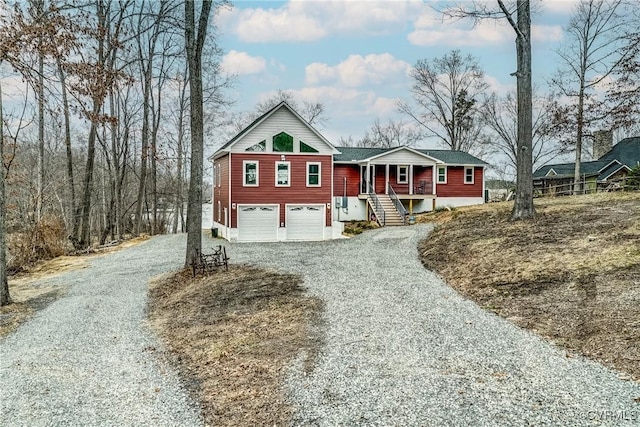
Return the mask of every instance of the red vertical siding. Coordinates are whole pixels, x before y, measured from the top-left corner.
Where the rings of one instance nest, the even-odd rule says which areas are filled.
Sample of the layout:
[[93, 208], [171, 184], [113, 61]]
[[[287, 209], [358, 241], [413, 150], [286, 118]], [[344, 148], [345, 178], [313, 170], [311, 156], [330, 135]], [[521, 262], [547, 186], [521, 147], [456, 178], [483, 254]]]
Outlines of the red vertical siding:
[[460, 166], [449, 166], [447, 169], [447, 184], [437, 184], [437, 197], [483, 197], [483, 167], [474, 167], [474, 184], [464, 184], [464, 167]]
[[[212, 205], [214, 221], [224, 225], [224, 209], [229, 207], [229, 167], [230, 155], [228, 154], [214, 160], [214, 174], [215, 172], [215, 168], [219, 166], [221, 170], [219, 174], [215, 176], [216, 184], [212, 190], [213, 192], [213, 205]], [[218, 204], [219, 200], [221, 204], [220, 212], [218, 212]]]
[[385, 193], [386, 180], [385, 173], [386, 173], [384, 165], [373, 165], [370, 167], [375, 168], [375, 193]]
[[418, 187], [421, 185], [421, 181], [424, 181], [425, 185], [425, 194], [431, 194], [433, 191], [433, 169], [431, 166], [427, 167], [421, 166], [414, 166], [414, 178], [413, 183], [414, 187]]
[[[334, 196], [344, 197], [343, 196], [353, 197], [358, 196], [360, 183], [360, 166], [351, 164], [334, 164], [334, 175], [333, 179], [334, 185]], [[346, 177], [346, 182], [347, 194], [344, 194], [344, 181]]]
[[[231, 159], [232, 203], [239, 204], [280, 204], [280, 223], [284, 222], [286, 217], [286, 204], [321, 204], [325, 205], [332, 202], [331, 188], [332, 184], [332, 155], [312, 155], [286, 154], [286, 161], [290, 162], [290, 175], [291, 185], [287, 187], [275, 187], [275, 163], [281, 160], [281, 154], [241, 153], [233, 153]], [[259, 161], [258, 172], [258, 187], [243, 187], [243, 164], [244, 160]], [[306, 172], [307, 162], [316, 162], [321, 163], [321, 187], [306, 187]], [[237, 227], [237, 209], [231, 209], [231, 227]], [[331, 209], [327, 209], [326, 214], [326, 226], [331, 225]]]

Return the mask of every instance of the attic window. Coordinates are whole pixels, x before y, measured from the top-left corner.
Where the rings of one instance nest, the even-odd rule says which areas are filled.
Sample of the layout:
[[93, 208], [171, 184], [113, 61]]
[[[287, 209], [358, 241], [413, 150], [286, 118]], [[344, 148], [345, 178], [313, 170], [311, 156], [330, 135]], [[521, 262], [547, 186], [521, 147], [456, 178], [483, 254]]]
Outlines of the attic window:
[[317, 153], [320, 152], [316, 149], [312, 147], [301, 141], [300, 142], [300, 152], [309, 153]]
[[273, 152], [293, 152], [293, 137], [284, 132], [281, 132], [273, 137]]
[[245, 151], [252, 152], [265, 152], [266, 150], [266, 140], [264, 140], [246, 149]]

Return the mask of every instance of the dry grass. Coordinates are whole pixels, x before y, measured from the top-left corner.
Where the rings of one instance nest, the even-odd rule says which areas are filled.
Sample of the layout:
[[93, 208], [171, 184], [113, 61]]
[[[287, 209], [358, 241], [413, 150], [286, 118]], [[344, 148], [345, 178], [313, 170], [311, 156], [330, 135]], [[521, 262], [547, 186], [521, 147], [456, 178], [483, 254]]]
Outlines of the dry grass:
[[152, 325], [166, 343], [169, 350], [196, 397], [201, 403], [206, 424], [228, 426], [282, 425], [290, 423], [291, 410], [284, 397], [281, 383], [284, 368], [301, 350], [307, 352], [308, 367], [312, 366], [314, 356], [319, 344], [317, 324], [322, 307], [320, 300], [305, 296], [299, 276], [272, 272], [250, 267], [230, 266], [229, 271], [193, 279], [188, 271], [161, 278], [151, 283], [149, 317]]
[[531, 329], [568, 349], [598, 360], [604, 364], [626, 372], [636, 379], [640, 378], [640, 194], [636, 193], [604, 194], [536, 200], [537, 217], [533, 220], [513, 222], [509, 220], [512, 203], [498, 203], [423, 216], [420, 221], [434, 220], [440, 225], [421, 245], [420, 251], [424, 265], [438, 272], [459, 292], [521, 326]]
[[43, 308], [66, 293], [67, 288], [59, 285], [42, 284], [43, 279], [49, 278], [70, 271], [86, 268], [88, 256], [93, 256], [106, 254], [141, 243], [150, 237], [144, 236], [123, 241], [117, 245], [113, 245], [91, 249], [81, 256], [60, 256], [52, 259], [37, 262], [32, 265], [22, 266], [17, 270], [21, 271], [9, 278], [9, 290], [13, 304], [0, 308], [0, 338], [14, 331], [35, 312]]

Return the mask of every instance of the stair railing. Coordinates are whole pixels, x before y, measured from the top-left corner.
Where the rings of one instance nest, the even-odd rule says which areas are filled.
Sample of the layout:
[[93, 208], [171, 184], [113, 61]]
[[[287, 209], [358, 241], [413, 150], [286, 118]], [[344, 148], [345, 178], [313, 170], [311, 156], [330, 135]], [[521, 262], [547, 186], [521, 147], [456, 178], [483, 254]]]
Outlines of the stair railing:
[[376, 217], [377, 222], [382, 226], [386, 225], [385, 224], [385, 212], [383, 207], [370, 182], [367, 180], [367, 189], [368, 199]]
[[406, 224], [406, 217], [408, 213], [389, 182], [387, 185], [387, 192], [394, 205], [395, 208], [402, 217], [403, 224]]

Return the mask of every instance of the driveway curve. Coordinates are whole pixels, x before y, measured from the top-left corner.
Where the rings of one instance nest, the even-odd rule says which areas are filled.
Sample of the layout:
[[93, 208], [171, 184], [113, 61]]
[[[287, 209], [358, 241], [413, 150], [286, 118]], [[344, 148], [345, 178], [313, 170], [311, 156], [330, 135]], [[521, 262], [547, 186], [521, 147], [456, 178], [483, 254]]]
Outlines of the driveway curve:
[[[326, 426], [351, 425], [405, 426], [638, 425], [640, 418], [640, 385], [620, 378], [619, 374], [580, 357], [567, 357], [566, 352], [488, 312], [453, 291], [438, 276], [424, 269], [418, 258], [417, 245], [432, 229], [427, 225], [374, 230], [348, 240], [291, 243], [227, 244], [232, 261], [301, 274], [310, 293], [321, 298], [327, 307], [321, 327], [325, 341], [311, 373], [304, 370], [303, 355], [289, 368], [286, 387], [295, 411], [294, 424]], [[93, 258], [87, 269], [66, 273], [48, 281], [71, 286], [66, 295], [43, 310], [9, 337], [0, 340], [0, 424], [10, 426], [78, 425], [125, 426], [200, 426], [198, 409], [181, 385], [177, 375], [153, 350], [161, 345], [145, 325], [148, 278], [181, 267], [185, 241], [184, 236], [163, 236], [109, 255]], [[221, 243], [216, 240], [204, 239], [205, 249]]]
[[323, 322], [324, 344], [312, 372], [305, 372], [301, 358], [290, 370], [287, 381], [289, 396], [296, 409], [295, 425], [344, 426], [492, 426], [555, 425], [559, 426], [640, 425], [640, 384], [621, 379], [621, 375], [589, 360], [570, 356], [563, 350], [489, 312], [483, 310], [448, 287], [437, 275], [425, 269], [418, 259], [417, 245], [432, 229], [428, 224], [409, 227], [385, 228], [367, 232], [352, 239], [322, 242], [235, 244], [228, 249], [233, 262], [244, 262], [302, 274], [310, 293], [321, 298], [327, 304]]
[[0, 426], [201, 426], [198, 408], [181, 385], [177, 373], [157, 355], [161, 344], [146, 326], [146, 312], [148, 281], [152, 276], [180, 268], [184, 260], [185, 238], [179, 235], [157, 237], [138, 245], [102, 256], [90, 258], [88, 267], [45, 280], [51, 283], [69, 287], [67, 294], [38, 313], [14, 333], [0, 341]]

